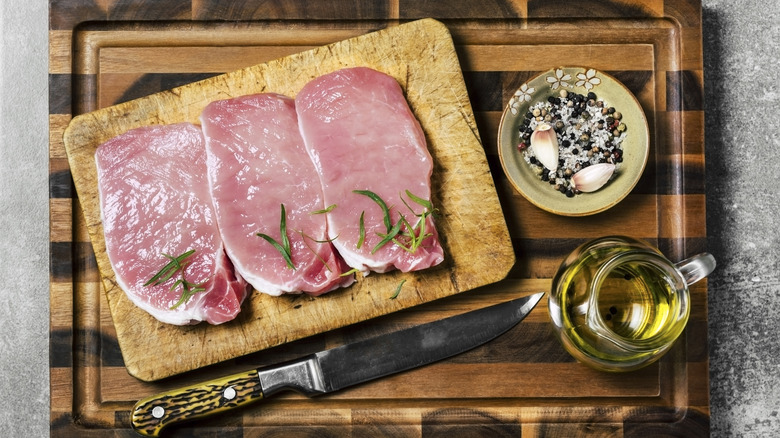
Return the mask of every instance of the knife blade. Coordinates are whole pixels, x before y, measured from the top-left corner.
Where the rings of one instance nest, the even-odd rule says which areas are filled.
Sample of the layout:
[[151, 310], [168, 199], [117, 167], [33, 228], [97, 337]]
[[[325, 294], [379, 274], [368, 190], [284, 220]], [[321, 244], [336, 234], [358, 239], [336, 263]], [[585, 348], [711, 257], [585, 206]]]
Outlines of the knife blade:
[[490, 341], [512, 328], [528, 315], [542, 297], [543, 291], [532, 295], [353, 343], [318, 352], [286, 363], [256, 369], [173, 390], [142, 399], [133, 408], [131, 419], [133, 428], [141, 435], [157, 437], [166, 426], [211, 415], [250, 404], [285, 389], [294, 390], [309, 396], [325, 394], [368, 381], [435, 362], [464, 352]]

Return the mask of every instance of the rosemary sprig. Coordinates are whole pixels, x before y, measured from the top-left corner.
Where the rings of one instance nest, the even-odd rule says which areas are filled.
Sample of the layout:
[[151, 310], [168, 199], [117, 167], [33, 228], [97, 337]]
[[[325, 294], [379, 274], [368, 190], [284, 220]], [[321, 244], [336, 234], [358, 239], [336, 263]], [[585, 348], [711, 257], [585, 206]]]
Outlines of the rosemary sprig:
[[298, 232], [301, 236], [304, 243], [307, 247], [325, 267], [329, 272], [333, 272], [332, 271], [325, 259], [323, 259], [307, 241], [307, 239], [312, 240], [313, 242], [321, 244], [330, 243], [334, 241], [338, 238], [338, 235], [332, 239], [318, 240], [307, 234], [302, 230], [298, 230]]
[[[393, 227], [391, 220], [390, 210], [385, 202], [376, 193], [366, 190], [354, 190], [353, 192], [367, 196], [376, 202], [383, 210], [384, 216], [383, 220], [387, 229], [387, 234], [377, 233], [383, 239], [372, 249], [371, 254], [375, 253], [382, 247], [391, 241], [406, 251], [412, 253], [416, 252], [426, 238], [432, 236], [432, 233], [426, 233], [426, 220], [428, 216], [435, 214], [436, 210], [431, 202], [415, 195], [408, 190], [404, 191], [410, 200], [424, 208], [423, 213], [416, 213], [403, 196], [399, 196], [404, 205], [410, 210], [413, 215], [420, 218], [416, 226], [412, 226], [402, 213], [398, 222]], [[360, 249], [365, 238], [364, 213], [362, 211], [360, 219], [360, 237], [356, 248]]]
[[[408, 190], [404, 191], [408, 197], [413, 201], [418, 204], [422, 206], [426, 209], [426, 212], [432, 213], [436, 212], [431, 201], [423, 199], [413, 194]], [[407, 203], [407, 207], [412, 210], [408, 205]], [[424, 212], [417, 217], [426, 213]]]
[[361, 272], [359, 269], [355, 268], [352, 269], [341, 274], [338, 276], [343, 277], [347, 276]]
[[396, 299], [399, 295], [403, 286], [406, 281], [406, 279], [403, 279], [397, 287], [394, 293], [390, 298], [391, 299]]
[[175, 309], [182, 304], [187, 302], [191, 297], [197, 293], [205, 291], [205, 288], [201, 287], [203, 283], [199, 284], [194, 284], [189, 282], [185, 280], [182, 273], [182, 278], [176, 281], [171, 288], [171, 290], [175, 289], [178, 285], [182, 285], [183, 291], [179, 300], [170, 309], [171, 311]]
[[372, 249], [371, 254], [373, 254], [386, 244], [394, 239], [396, 235], [398, 235], [400, 231], [402, 225], [405, 220], [402, 215], [399, 220], [386, 235], [378, 234], [379, 236], [384, 238]]
[[203, 283], [196, 284], [187, 281], [184, 275], [184, 270], [187, 266], [186, 259], [193, 255], [196, 250], [190, 250], [176, 257], [163, 253], [163, 255], [171, 261], [143, 285], [146, 287], [152, 285], [159, 285], [167, 281], [177, 273], [181, 274], [181, 278], [174, 282], [170, 289], [171, 291], [181, 286], [183, 290], [179, 300], [169, 309], [172, 310], [187, 302], [191, 297], [197, 293], [205, 291], [205, 288], [202, 287]]
[[162, 255], [169, 259], [171, 261], [167, 264], [144, 284], [143, 286], [157, 285], [165, 282], [169, 279], [176, 273], [182, 270], [186, 264], [183, 264], [185, 260], [193, 254], [196, 250], [190, 250], [176, 257], [163, 253]]
[[337, 205], [335, 204], [331, 204], [331, 205], [327, 207], [324, 209], [314, 211], [309, 214], [315, 215], [318, 214], [323, 214], [328, 213], [337, 207]]
[[361, 194], [367, 196], [379, 205], [383, 212], [384, 216], [384, 223], [386, 227], [389, 233], [393, 225], [392, 224], [389, 208], [388, 208], [386, 203], [376, 194], [368, 190], [353, 190], [353, 193]]
[[362, 211], [360, 216], [359, 223], [359, 237], [358, 241], [356, 245], [357, 249], [360, 249], [365, 239], [365, 230], [364, 217], [365, 211]]
[[290, 243], [287, 235], [286, 220], [286, 213], [284, 204], [281, 204], [281, 214], [280, 225], [281, 243], [277, 242], [274, 238], [262, 233], [257, 233], [256, 235], [264, 239], [276, 248], [281, 254], [289, 268], [295, 270], [296, 268], [292, 262], [291, 257], [291, 252]]

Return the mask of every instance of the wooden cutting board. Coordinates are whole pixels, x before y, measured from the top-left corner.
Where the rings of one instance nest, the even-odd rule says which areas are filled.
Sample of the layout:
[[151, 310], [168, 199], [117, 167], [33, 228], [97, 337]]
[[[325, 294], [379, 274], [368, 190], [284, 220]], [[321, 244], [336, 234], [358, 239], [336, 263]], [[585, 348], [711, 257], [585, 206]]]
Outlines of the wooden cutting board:
[[[49, 58], [51, 299], [50, 326], [51, 436], [75, 438], [133, 436], [129, 416], [135, 401], [159, 392], [292, 359], [321, 350], [546, 290], [566, 253], [587, 240], [609, 234], [623, 234], [649, 241], [675, 261], [707, 250], [703, 90], [701, 0], [519, 0], [422, 2], [416, 1], [301, 1], [145, 0], [51, 0]], [[145, 382], [129, 375], [117, 343], [117, 335], [80, 204], [73, 186], [62, 134], [72, 117], [167, 89], [426, 17], [434, 17], [445, 23], [453, 39], [476, 123], [518, 260], [503, 281], [153, 382]], [[709, 436], [707, 283], [698, 282], [691, 291], [691, 320], [674, 349], [657, 363], [639, 371], [621, 374], [595, 372], [567, 355], [552, 332], [545, 298], [521, 324], [492, 342], [457, 357], [313, 399], [289, 391], [251, 407], [169, 429], [169, 437], [258, 436], [382, 436], [389, 437], [482, 436], [638, 437], [659, 436], [705, 437]], [[536, 208], [516, 192], [502, 172], [495, 142], [502, 111], [520, 85], [539, 73], [562, 62], [604, 70], [625, 84], [641, 103], [650, 124], [651, 158], [637, 187], [613, 209], [585, 218], [559, 217]]]
[[[101, 276], [127, 372], [141, 380], [153, 381], [407, 308], [502, 280], [514, 264], [514, 251], [477, 128], [451, 35], [445, 26], [433, 19], [423, 19], [306, 51], [74, 117], [63, 136], [69, 164]], [[443, 213], [437, 223], [447, 258], [440, 266], [421, 272], [404, 274], [397, 272], [360, 278], [355, 285], [320, 297], [298, 296], [271, 297], [260, 293], [251, 294], [237, 319], [222, 325], [173, 326], [161, 323], [132, 304], [117, 284], [107, 257], [100, 214], [94, 154], [97, 147], [108, 139], [139, 126], [187, 121], [196, 123], [203, 108], [211, 101], [261, 92], [282, 93], [293, 97], [311, 79], [338, 69], [364, 65], [394, 76], [403, 87], [410, 106], [422, 125], [434, 163], [432, 201]], [[397, 299], [389, 299], [402, 280], [406, 280]]]

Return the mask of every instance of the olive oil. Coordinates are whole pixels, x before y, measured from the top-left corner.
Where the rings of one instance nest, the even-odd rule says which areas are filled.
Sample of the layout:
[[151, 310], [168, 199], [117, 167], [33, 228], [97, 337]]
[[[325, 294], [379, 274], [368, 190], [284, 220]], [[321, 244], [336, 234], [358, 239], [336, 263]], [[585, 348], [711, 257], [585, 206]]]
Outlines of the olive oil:
[[634, 239], [610, 237], [597, 240], [574, 251], [562, 264], [553, 281], [553, 286], [548, 304], [551, 318], [557, 335], [566, 349], [578, 360], [607, 371], [619, 371], [639, 368], [657, 359], [670, 347], [683, 330], [689, 314], [687, 285], [675, 266], [654, 249]]
[[606, 274], [597, 290], [595, 315], [583, 313], [584, 305], [588, 292], [585, 287], [574, 282], [563, 283], [565, 293], [562, 303], [564, 310], [564, 327], [577, 332], [578, 328], [587, 325], [586, 318], [600, 318], [603, 325], [619, 337], [631, 340], [643, 340], [653, 338], [663, 331], [675, 316], [680, 305], [679, 297], [674, 288], [659, 271], [657, 267], [644, 262], [630, 261], [617, 266]]

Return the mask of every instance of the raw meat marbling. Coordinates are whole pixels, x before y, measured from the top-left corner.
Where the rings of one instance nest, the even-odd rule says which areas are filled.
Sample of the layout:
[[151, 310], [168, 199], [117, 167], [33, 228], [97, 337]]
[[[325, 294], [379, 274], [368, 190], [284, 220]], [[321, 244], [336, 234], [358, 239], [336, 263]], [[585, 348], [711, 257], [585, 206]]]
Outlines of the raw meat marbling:
[[[345, 265], [335, 252], [327, 236], [326, 214], [312, 214], [325, 208], [319, 178], [304, 146], [298, 127], [294, 101], [288, 97], [276, 94], [257, 94], [212, 102], [204, 109], [201, 118], [208, 154], [208, 170], [217, 219], [227, 251], [238, 272], [259, 291], [272, 295], [303, 292], [318, 295], [352, 283], [354, 276], [340, 276]], [[256, 234], [265, 234], [281, 244], [281, 204], [285, 207], [286, 230], [293, 269], [289, 266], [279, 250]]]
[[[305, 85], [295, 98], [300, 128], [308, 151], [320, 176], [326, 205], [337, 204], [336, 208], [327, 215], [329, 235], [338, 251], [349, 265], [365, 273], [399, 269], [405, 272], [428, 268], [443, 262], [443, 253], [432, 216], [426, 216], [425, 232], [432, 234], [412, 253], [392, 242], [373, 251], [383, 238], [378, 234], [387, 234], [383, 211], [374, 200], [354, 190], [369, 191], [379, 196], [390, 209], [392, 225], [397, 222], [402, 213], [414, 228], [418, 220], [415, 215], [425, 210], [406, 196], [407, 190], [417, 197], [429, 200], [431, 193], [431, 177], [433, 164], [422, 129], [410, 108], [397, 81], [388, 75], [369, 68], [359, 67], [344, 69], [318, 77]], [[358, 247], [360, 239], [360, 214], [364, 216], [365, 241]], [[410, 211], [406, 203], [415, 210]]]
[[[148, 126], [129, 131], [102, 144], [96, 151], [100, 203], [107, 255], [116, 275], [117, 282], [132, 302], [162, 322], [181, 325], [206, 321], [212, 324], [221, 324], [235, 318], [247, 293], [247, 284], [235, 272], [224, 251], [212, 205], [206, 174], [206, 157], [204, 140], [200, 128], [188, 123]], [[193, 254], [185, 260], [184, 277], [189, 283], [201, 285], [205, 290], [194, 294], [190, 299], [174, 308], [182, 294], [182, 287], [172, 287], [182, 274], [177, 274], [160, 285], [143, 285], [170, 261], [165, 255], [177, 256], [194, 249]]]

